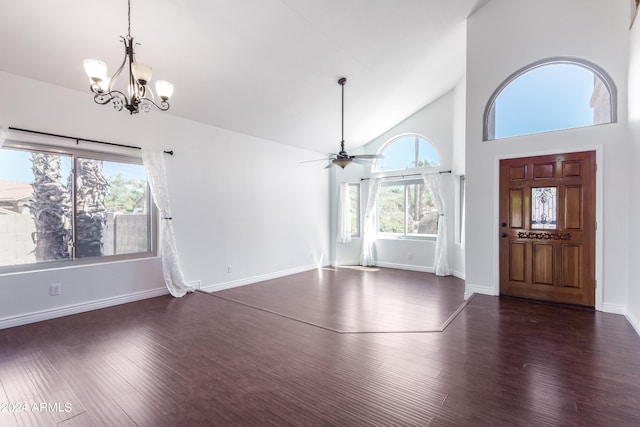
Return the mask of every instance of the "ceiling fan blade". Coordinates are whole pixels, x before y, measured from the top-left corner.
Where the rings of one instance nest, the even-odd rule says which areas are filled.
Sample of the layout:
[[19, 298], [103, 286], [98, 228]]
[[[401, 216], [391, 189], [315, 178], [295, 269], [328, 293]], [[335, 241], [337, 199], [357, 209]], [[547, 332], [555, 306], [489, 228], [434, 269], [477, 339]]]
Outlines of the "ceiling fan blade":
[[354, 156], [352, 159], [353, 162], [356, 163], [364, 165], [372, 165], [372, 160], [368, 159], [364, 159], [357, 157]]
[[357, 155], [351, 156], [355, 158], [366, 159], [378, 159], [383, 158], [383, 156], [379, 154], [360, 154], [362, 155]]
[[320, 161], [332, 160], [332, 158], [324, 158], [323, 159], [319, 159], [304, 161], [299, 162], [301, 163], [308, 163]]
[[334, 166], [334, 164], [335, 163], [331, 162], [324, 168], [327, 169], [328, 169]]

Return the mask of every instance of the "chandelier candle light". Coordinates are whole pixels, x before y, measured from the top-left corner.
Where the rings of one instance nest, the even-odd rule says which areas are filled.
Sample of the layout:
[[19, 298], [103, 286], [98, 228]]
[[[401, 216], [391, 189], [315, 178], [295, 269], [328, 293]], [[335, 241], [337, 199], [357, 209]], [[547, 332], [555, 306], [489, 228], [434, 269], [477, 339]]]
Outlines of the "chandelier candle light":
[[[125, 55], [122, 63], [111, 78], [107, 74], [107, 67], [105, 63], [99, 60], [91, 59], [84, 60], [84, 68], [91, 81], [90, 89], [95, 94], [94, 101], [99, 104], [104, 105], [112, 102], [115, 110], [120, 111], [125, 107], [131, 114], [137, 113], [141, 110], [147, 113], [153, 106], [162, 111], [168, 110], [170, 106], [168, 102], [173, 93], [174, 87], [169, 81], [156, 80], [156, 92], [161, 101], [156, 103], [151, 89], [148, 85], [152, 75], [152, 70], [149, 65], [135, 61], [134, 42], [131, 32], [131, 0], [128, 0], [128, 32], [126, 37], [120, 37], [125, 46]], [[129, 72], [129, 82], [127, 86], [127, 94], [113, 88], [116, 81], [127, 63]]]

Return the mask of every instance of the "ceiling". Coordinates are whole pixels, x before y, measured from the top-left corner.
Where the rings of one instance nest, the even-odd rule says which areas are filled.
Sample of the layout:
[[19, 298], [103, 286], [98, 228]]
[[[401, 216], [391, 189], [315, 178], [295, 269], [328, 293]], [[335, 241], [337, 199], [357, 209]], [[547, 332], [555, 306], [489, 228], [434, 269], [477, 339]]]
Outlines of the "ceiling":
[[[464, 74], [466, 50], [465, 18], [490, 0], [131, 0], [131, 34], [137, 43], [136, 59], [153, 66], [154, 78], [174, 82], [175, 91], [169, 112], [156, 114], [169, 114], [318, 152], [336, 151], [340, 140], [340, 94], [339, 77], [346, 76], [345, 97], [345, 138], [347, 149], [358, 147], [375, 138], [454, 87]], [[1, 70], [87, 93], [87, 103], [92, 102], [88, 80], [83, 70], [82, 60], [88, 58], [100, 59], [107, 63], [110, 75], [119, 65], [125, 52], [119, 38], [127, 32], [127, 0], [0, 0]], [[108, 108], [104, 114], [119, 114]]]

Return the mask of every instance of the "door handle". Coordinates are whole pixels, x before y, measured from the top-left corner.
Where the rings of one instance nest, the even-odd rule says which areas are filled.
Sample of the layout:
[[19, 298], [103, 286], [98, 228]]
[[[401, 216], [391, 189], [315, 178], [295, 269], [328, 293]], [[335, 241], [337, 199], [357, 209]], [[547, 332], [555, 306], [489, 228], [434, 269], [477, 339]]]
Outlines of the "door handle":
[[507, 233], [503, 233], [505, 232], [501, 233], [501, 237], [503, 238], [506, 238], [507, 237]]
[[507, 227], [507, 223], [506, 222], [502, 222], [504, 223], [501, 223], [501, 225], [503, 228]]

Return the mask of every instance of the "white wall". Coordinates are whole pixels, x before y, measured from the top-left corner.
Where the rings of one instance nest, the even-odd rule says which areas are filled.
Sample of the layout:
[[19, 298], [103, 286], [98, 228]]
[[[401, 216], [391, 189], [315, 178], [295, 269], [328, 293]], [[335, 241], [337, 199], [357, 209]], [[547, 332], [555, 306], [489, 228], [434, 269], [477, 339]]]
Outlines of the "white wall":
[[[90, 93], [81, 93], [0, 72], [0, 121], [9, 126], [120, 143], [175, 150], [175, 155], [166, 159], [178, 251], [186, 281], [200, 281], [205, 289], [214, 290], [308, 269], [328, 262], [328, 232], [329, 181], [326, 170], [298, 162], [319, 157], [318, 154], [209, 126], [158, 112], [134, 116], [95, 104]], [[162, 294], [164, 290], [158, 258], [144, 260], [16, 274], [0, 275], [0, 328], [94, 307]], [[62, 283], [62, 296], [48, 297], [49, 283]], [[90, 149], [105, 149], [98, 145], [86, 145]], [[70, 143], [56, 139], [62, 145]]]
[[463, 210], [461, 206], [460, 183], [460, 176], [465, 176], [466, 160], [465, 154], [466, 146], [466, 75], [456, 87], [454, 91], [453, 137], [453, 155], [452, 174], [455, 178], [454, 189], [454, 212], [453, 219], [455, 226], [453, 231], [454, 243], [452, 250], [452, 256], [450, 260], [450, 265], [453, 271], [456, 276], [464, 279], [466, 278], [465, 255], [465, 246], [462, 237], [463, 227], [458, 225], [463, 223]]
[[627, 317], [634, 326], [636, 330], [640, 335], [640, 262], [640, 248], [633, 244], [640, 241], [640, 228], [634, 225], [640, 211], [640, 193], [636, 184], [640, 181], [640, 171], [638, 167], [640, 160], [640, 20], [638, 20], [630, 33], [630, 41], [629, 86], [628, 90], [629, 98], [629, 124], [631, 137], [630, 146], [630, 153], [628, 157], [628, 165], [630, 169], [629, 187], [630, 193], [630, 225], [628, 236], [630, 242], [628, 255], [629, 267], [629, 281], [627, 311]]
[[[434, 145], [440, 157], [442, 171], [452, 169], [454, 153], [454, 111], [464, 110], [464, 106], [453, 105], [464, 98], [452, 90], [369, 143], [361, 151], [368, 153], [377, 153], [384, 144], [396, 136], [407, 133], [416, 133], [422, 135]], [[433, 272], [435, 240], [417, 240], [377, 239], [375, 243], [375, 254], [376, 264], [380, 266]], [[457, 178], [452, 174], [442, 174], [447, 210], [447, 225], [449, 232], [449, 258], [451, 267], [461, 267], [463, 271], [455, 270], [456, 275], [464, 276], [464, 262], [455, 258], [454, 232], [456, 203], [455, 198], [455, 182]], [[370, 166], [351, 165], [344, 170], [337, 169], [334, 173], [335, 182], [332, 186], [333, 192], [332, 196], [333, 206], [336, 206], [337, 185], [341, 182], [360, 182], [361, 178], [370, 176]], [[356, 238], [349, 243], [335, 243], [336, 263], [341, 264], [358, 264], [362, 239]], [[361, 187], [361, 216], [363, 216], [368, 192], [368, 181], [363, 181]], [[335, 217], [335, 209], [332, 207], [332, 217]], [[463, 251], [457, 251], [461, 256]], [[335, 230], [334, 224], [331, 230]]]
[[[624, 312], [628, 293], [628, 261], [629, 199], [628, 194], [629, 170], [627, 161], [629, 150], [627, 122], [627, 69], [629, 0], [600, 1], [566, 0], [541, 0], [534, 2], [516, 2], [509, 0], [493, 0], [468, 19], [466, 141], [467, 211], [466, 224], [466, 270], [467, 292], [497, 293], [499, 288], [497, 243], [498, 237], [497, 196], [497, 158], [514, 157], [561, 150], [572, 151], [599, 146], [604, 160], [597, 170], [605, 186], [598, 190], [603, 213], [603, 223], [599, 223], [600, 242], [603, 252], [598, 255], [604, 263], [597, 272], [602, 279], [597, 285], [603, 289], [601, 307], [607, 311]], [[541, 59], [556, 56], [568, 56], [582, 58], [600, 65], [611, 75], [618, 88], [618, 123], [486, 142], [482, 142], [482, 123], [484, 109], [493, 91], [512, 73], [524, 66]]]

